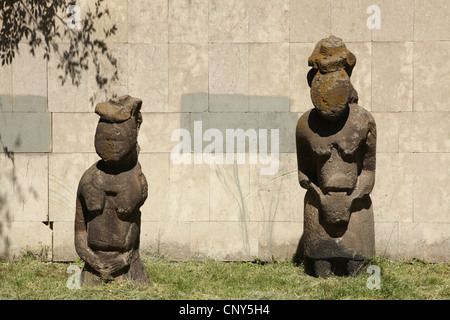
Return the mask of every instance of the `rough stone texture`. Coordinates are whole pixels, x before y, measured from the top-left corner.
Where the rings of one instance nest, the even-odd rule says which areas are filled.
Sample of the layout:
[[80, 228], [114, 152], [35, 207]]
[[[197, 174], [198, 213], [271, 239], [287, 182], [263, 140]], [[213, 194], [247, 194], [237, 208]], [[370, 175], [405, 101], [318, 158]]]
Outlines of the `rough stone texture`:
[[[289, 17], [290, 21], [290, 41], [293, 42], [305, 42], [303, 43], [313, 42], [328, 35], [330, 30], [330, 14], [329, 12], [330, 0], [324, 1], [297, 0], [290, 2], [290, 13]], [[311, 32], [305, 32], [305, 30], [309, 30]]]
[[[414, 64], [414, 78], [413, 82], [414, 90], [414, 105], [413, 110], [417, 112], [449, 112], [448, 101], [448, 81], [443, 80], [442, 75], [450, 73], [450, 41], [437, 41], [433, 42], [427, 41], [425, 42], [415, 42], [413, 47], [414, 53], [413, 66]], [[416, 75], [425, 75], [422, 80]], [[447, 20], [447, 24], [450, 22], [450, 16]], [[446, 5], [450, 6], [448, 1]]]
[[450, 40], [450, 35], [448, 31], [450, 28], [450, 3], [445, 0], [433, 0], [429, 1], [425, 0], [414, 0], [414, 7], [415, 11], [414, 16], [414, 40], [419, 41], [435, 41]]
[[202, 112], [208, 110], [208, 98], [206, 94], [196, 95], [197, 99], [184, 100], [187, 95], [194, 93], [206, 93], [208, 90], [208, 45], [188, 44], [171, 44], [169, 47], [169, 81], [168, 85], [169, 93], [168, 99], [169, 107], [169, 112]]
[[[209, 111], [216, 112], [222, 112], [239, 111], [243, 112], [248, 110], [249, 102], [248, 94], [249, 92], [249, 49], [247, 44], [212, 44], [209, 49], [209, 90], [210, 94]], [[238, 99], [233, 99], [236, 95]]]
[[13, 109], [13, 103], [12, 94], [13, 96], [12, 87], [12, 65], [3, 65], [0, 74], [0, 110], [3, 114], [3, 112], [11, 112]]
[[205, 257], [215, 257], [221, 260], [229, 261], [242, 259], [251, 261], [253, 257], [258, 254], [258, 222], [252, 222], [244, 221], [242, 222], [195, 222], [191, 223], [190, 249], [194, 256]]
[[[409, 41], [413, 40], [414, 29], [413, 22], [414, 12], [415, 0], [403, 0], [401, 4], [398, 2], [393, 2], [389, 0], [380, 0], [369, 4], [376, 4], [380, 9], [381, 15], [381, 28], [372, 30], [372, 41]], [[369, 17], [368, 13], [365, 17]], [[428, 22], [431, 23], [430, 19]]]
[[370, 0], [330, 0], [330, 22], [331, 26], [330, 30], [330, 34], [340, 34], [345, 42], [370, 41], [372, 30], [368, 29], [366, 25], [367, 18], [370, 16], [366, 12], [367, 8], [374, 3]]
[[46, 113], [47, 98], [47, 88], [46, 84], [47, 72], [47, 61], [41, 58], [44, 54], [44, 48], [37, 48], [34, 57], [29, 51], [28, 43], [20, 43], [18, 47], [18, 53], [12, 64], [12, 82], [13, 104], [13, 110], [16, 112], [35, 112]]
[[437, 153], [442, 152], [446, 153], [450, 152], [450, 126], [448, 126], [450, 119], [450, 112], [407, 112], [399, 114], [399, 152], [420, 153]]
[[51, 252], [52, 244], [52, 230], [48, 226], [41, 222], [25, 221], [12, 221], [8, 222], [0, 222], [0, 255], [4, 258], [14, 260], [20, 258], [22, 254], [28, 251], [38, 254], [42, 254], [42, 258], [49, 260], [51, 260], [52, 250]]
[[250, 192], [250, 168], [248, 164], [215, 164], [211, 167], [210, 182], [210, 216], [211, 220], [216, 221], [243, 221], [248, 220], [249, 209], [248, 206], [249, 204], [246, 198]]
[[[72, 261], [78, 258], [78, 255], [75, 249], [74, 240], [74, 226], [73, 221], [54, 221], [53, 224], [53, 252], [52, 259], [55, 261]], [[73, 210], [72, 215], [73, 217]]]
[[[53, 153], [49, 155], [48, 189], [49, 203], [48, 213], [50, 221], [65, 222], [73, 222], [76, 202], [72, 199], [77, 191], [78, 183], [84, 172], [95, 162], [99, 160], [98, 154], [93, 153]], [[66, 165], [70, 162], [70, 166]]]
[[[101, 5], [110, 7], [111, 16], [97, 26], [97, 33], [116, 22], [119, 31], [106, 42], [117, 59], [119, 80], [112, 84], [105, 99], [126, 93], [143, 99], [142, 113], [144, 121], [139, 132], [140, 162], [149, 182], [149, 196], [142, 208], [141, 252], [160, 253], [174, 259], [185, 259], [195, 254], [206, 254], [212, 258], [241, 260], [255, 257], [235, 253], [243, 247], [237, 240], [228, 246], [196, 246], [192, 241], [203, 242], [194, 232], [199, 228], [204, 236], [221, 229], [217, 222], [229, 222], [237, 239], [243, 221], [258, 224], [259, 233], [252, 233], [252, 255], [266, 259], [292, 257], [303, 233], [304, 190], [298, 183], [293, 132], [298, 117], [313, 107], [305, 74], [309, 71], [307, 60], [318, 41], [332, 33], [344, 40], [348, 49], [360, 60], [352, 73], [352, 83], [359, 96], [358, 104], [372, 113], [377, 125], [377, 161], [376, 182], [372, 195], [375, 224], [375, 247], [377, 255], [395, 259], [421, 258], [430, 261], [450, 261], [450, 223], [447, 215], [450, 202], [446, 193], [450, 186], [446, 168], [450, 167], [449, 84], [446, 75], [450, 73], [449, 0], [325, 0], [320, 1], [298, 0], [195, 0], [158, 0], [146, 1], [104, 0]], [[49, 259], [66, 261], [78, 259], [73, 242], [74, 197], [81, 176], [97, 159], [93, 139], [98, 119], [90, 100], [93, 93], [98, 93], [95, 83], [95, 69], [83, 70], [80, 87], [72, 86], [70, 80], [62, 86], [58, 78], [61, 73], [52, 52], [48, 63], [41, 59], [43, 53], [39, 48], [35, 57], [31, 55], [27, 44], [22, 42], [17, 63], [0, 67], [0, 146], [14, 152], [14, 162], [6, 156], [0, 157], [0, 198], [5, 200], [0, 207], [0, 239], [0, 257], [15, 257], [27, 246], [35, 250], [47, 244], [53, 252]], [[259, 169], [265, 165], [247, 163], [237, 166], [241, 189], [235, 184], [234, 165], [208, 165], [175, 165], [170, 158], [172, 149], [179, 142], [170, 140], [174, 130], [184, 128], [192, 132], [196, 120], [203, 120], [203, 129], [218, 128], [223, 135], [227, 129], [280, 129], [280, 170], [273, 176], [261, 177]], [[367, 30], [367, 7], [375, 3], [381, 9], [381, 30]], [[83, 15], [94, 2], [78, 1]], [[187, 205], [185, 213], [177, 215], [178, 200]], [[245, 215], [239, 209], [237, 195], [242, 195]], [[61, 39], [60, 48], [68, 48], [67, 39]], [[59, 31], [67, 26], [58, 20]], [[198, 201], [187, 200], [191, 197], [203, 197]], [[189, 175], [201, 172], [193, 181]], [[27, 191], [21, 199], [18, 189]], [[218, 178], [217, 168], [225, 175]]]
[[31, 154], [22, 153], [14, 155], [14, 192], [13, 196], [14, 202], [13, 210], [14, 216], [14, 221], [18, 222], [33, 221], [35, 222], [48, 221], [48, 169], [48, 154], [44, 154], [37, 153]]
[[168, 32], [169, 36], [169, 43], [207, 43], [208, 39], [208, 5], [209, 0], [169, 0], [169, 28]]
[[305, 57], [308, 57], [316, 45], [312, 43], [291, 43], [289, 55], [290, 63], [289, 73], [290, 83], [290, 112], [305, 112], [313, 107], [310, 97], [310, 90], [307, 84], [307, 82], [304, 76], [310, 69], [305, 62]]
[[[64, 75], [64, 71], [57, 68], [59, 62], [59, 58], [53, 52], [48, 63], [48, 75], [47, 79], [48, 85], [48, 110], [51, 112], [92, 112], [92, 106], [89, 101], [90, 96], [89, 79], [89, 70], [81, 70], [81, 79], [78, 87], [69, 80], [68, 79], [63, 86], [59, 77]], [[59, 48], [62, 50], [69, 50], [69, 43], [58, 43]]]
[[249, 41], [254, 42], [289, 42], [289, 0], [268, 0], [264, 1], [254, 0], [248, 0], [249, 6]]
[[92, 128], [96, 126], [96, 122], [98, 121], [98, 117], [93, 113], [82, 112], [78, 113], [52, 113], [52, 144], [53, 146], [52, 151], [55, 153], [90, 153], [95, 152], [94, 143], [87, 143], [87, 141], [91, 141], [93, 136]]
[[166, 112], [168, 109], [168, 44], [146, 44], [139, 43], [137, 44], [129, 44], [128, 49], [129, 86], [130, 95], [142, 97], [146, 104], [143, 108], [142, 112]]
[[146, 44], [149, 43], [168, 43], [168, 0], [153, 0], [151, 1], [133, 1], [128, 7], [128, 43], [134, 43]]
[[258, 253], [260, 258], [264, 261], [269, 261], [275, 258], [288, 260], [293, 259], [295, 254], [298, 250], [299, 244], [303, 230], [303, 222], [268, 222], [259, 224], [259, 249]]
[[372, 71], [373, 43], [371, 42], [358, 42], [354, 43], [348, 43], [347, 47], [356, 57], [357, 55], [359, 61], [364, 61], [364, 64], [358, 64], [358, 67], [353, 70], [352, 75], [352, 84], [355, 89], [358, 93], [359, 98], [358, 100], [358, 104], [367, 110], [373, 113], [372, 103], [373, 105], [372, 92], [374, 89], [372, 85]]
[[378, 130], [377, 145], [377, 152], [382, 153], [395, 153], [399, 152], [399, 130], [400, 124], [399, 115], [396, 113], [372, 113], [377, 125]]
[[[450, 177], [450, 168], [448, 164], [450, 161], [450, 155], [447, 153], [433, 153], [429, 154], [421, 153], [413, 154], [413, 164], [415, 175], [415, 184], [413, 197], [414, 211], [413, 222], [426, 222], [441, 223], [445, 224], [450, 222], [450, 188], [446, 187]], [[440, 170], [430, 170], [429, 164], [436, 166]]]
[[142, 118], [140, 111], [142, 100], [128, 96], [123, 96], [96, 105], [96, 113], [100, 116], [95, 137], [95, 149], [101, 159], [85, 172], [80, 181], [77, 193], [75, 225], [75, 248], [80, 257], [86, 262], [81, 277], [82, 285], [93, 285], [102, 281], [133, 281], [139, 283], [148, 283], [149, 279], [146, 269], [139, 256], [139, 250], [141, 215], [140, 208], [147, 198], [148, 186], [138, 161], [138, 150], [137, 137]]
[[[108, 6], [109, 12], [109, 17], [100, 20], [96, 28], [94, 36], [101, 38], [104, 34], [104, 30], [112, 27], [114, 23], [117, 27], [117, 31], [106, 40], [110, 43], [122, 43], [127, 41], [127, 34], [128, 36], [127, 27], [128, 13], [129, 1], [127, 0], [116, 0], [112, 1], [108, 1], [104, 4]], [[95, 2], [88, 0], [79, 0], [76, 4], [80, 6], [80, 10], [82, 15], [89, 11], [95, 12]]]
[[259, 163], [250, 167], [250, 192], [248, 196], [247, 204], [249, 208], [248, 219], [252, 221], [259, 221], [270, 224], [274, 222], [287, 221], [294, 221], [298, 213], [291, 215], [290, 208], [292, 205], [292, 197], [297, 197], [297, 193], [293, 194], [291, 189], [292, 185], [292, 177], [296, 172], [296, 166], [295, 159], [286, 153], [279, 154], [279, 165], [278, 172], [273, 175], [261, 175], [261, 169], [267, 165]]
[[167, 214], [168, 221], [208, 221], [210, 213], [209, 207], [210, 179], [210, 174], [209, 165], [203, 164], [193, 164], [179, 165], [171, 162], [169, 170], [171, 183], [169, 188], [170, 202], [169, 212]]
[[147, 153], [152, 152], [161, 153], [163, 152], [169, 154], [179, 141], [172, 141], [171, 138], [173, 131], [180, 128], [186, 128], [185, 126], [189, 121], [189, 113], [142, 113], [144, 121], [140, 130], [139, 143], [141, 147], [141, 151]]
[[[109, 81], [103, 89], [99, 89], [97, 85], [95, 68], [90, 68], [81, 71], [81, 77], [79, 85], [73, 84], [69, 76], [63, 85], [58, 77], [64, 75], [64, 71], [57, 68], [59, 62], [59, 58], [55, 53], [51, 53], [48, 65], [48, 76], [46, 81], [48, 81], [48, 110], [55, 113], [62, 113], [66, 112], [71, 113], [93, 112], [95, 107], [94, 101], [105, 99], [113, 95], [119, 96], [127, 93], [128, 81], [128, 54], [127, 45], [123, 43], [114, 42], [107, 44], [109, 52], [117, 59], [117, 71], [118, 79], [113, 81]], [[99, 57], [100, 69], [104, 70], [104, 75], [109, 78], [113, 75], [113, 71], [109, 62], [105, 57]], [[61, 50], [68, 50], [70, 46], [66, 43], [58, 43]]]
[[193, 255], [190, 246], [190, 222], [178, 222], [180, 221], [172, 222], [163, 219], [157, 222], [142, 221], [141, 238], [141, 246], [143, 251], [150, 254], [161, 255], [179, 260], [190, 259]]
[[[280, 99], [280, 97], [287, 97], [289, 94], [289, 46], [284, 43], [280, 44], [268, 43], [256, 43], [249, 46], [249, 92], [251, 96], [249, 103], [250, 111], [255, 112], [285, 112], [289, 111], [289, 99]], [[260, 70], [262, 65], [264, 65], [264, 71]]]
[[248, 42], [249, 18], [249, 6], [248, 1], [224, 0], [210, 0], [209, 13], [209, 41], [214, 42]]
[[[413, 81], [413, 46], [411, 42], [400, 43], [390, 42], [376, 42], [372, 44], [373, 55], [372, 62], [372, 79], [377, 85], [372, 87], [373, 96], [372, 107], [372, 112], [412, 111]], [[392, 55], [398, 58], [397, 63], [393, 65], [384, 63], [388, 54]]]
[[304, 257], [307, 265], [311, 264], [314, 276], [325, 277], [333, 272], [351, 274], [357, 271], [364, 261], [373, 257], [375, 253], [374, 220], [370, 194], [373, 189], [375, 178], [376, 136], [375, 121], [368, 111], [357, 105], [358, 96], [350, 81], [351, 74], [356, 62], [355, 56], [347, 50], [341, 39], [332, 36], [319, 41], [307, 63], [313, 68], [308, 74], [308, 81], [311, 87], [311, 97], [315, 108], [302, 115], [297, 124], [296, 135], [298, 167], [298, 177], [301, 186], [306, 189], [304, 219]]
[[169, 195], [170, 197], [169, 188], [170, 184], [169, 177], [169, 171], [170, 155], [166, 153], [141, 153], [139, 159], [142, 167], [142, 171], [145, 172], [147, 180], [151, 182], [148, 187], [148, 197], [145, 204], [142, 208], [142, 221], [150, 221], [154, 222], [159, 221], [165, 221], [169, 207]]
[[[414, 183], [413, 178], [410, 174], [414, 169], [413, 155], [406, 153], [382, 153], [377, 155], [376, 187], [373, 191], [372, 196], [374, 207], [375, 220], [379, 222], [397, 222], [395, 221], [409, 222], [413, 221], [413, 199]], [[377, 132], [380, 132], [379, 123], [377, 121]]]

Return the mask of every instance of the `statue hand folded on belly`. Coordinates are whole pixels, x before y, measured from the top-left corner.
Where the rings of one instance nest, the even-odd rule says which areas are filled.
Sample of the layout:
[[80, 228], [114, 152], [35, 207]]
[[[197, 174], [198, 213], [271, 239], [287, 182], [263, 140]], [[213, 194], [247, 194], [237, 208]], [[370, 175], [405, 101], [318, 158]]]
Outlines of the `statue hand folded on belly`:
[[330, 236], [335, 237], [341, 237], [346, 230], [350, 217], [350, 212], [351, 200], [349, 196], [345, 193], [330, 193], [326, 195], [322, 198], [321, 205], [321, 210], [319, 220], [321, 224]]

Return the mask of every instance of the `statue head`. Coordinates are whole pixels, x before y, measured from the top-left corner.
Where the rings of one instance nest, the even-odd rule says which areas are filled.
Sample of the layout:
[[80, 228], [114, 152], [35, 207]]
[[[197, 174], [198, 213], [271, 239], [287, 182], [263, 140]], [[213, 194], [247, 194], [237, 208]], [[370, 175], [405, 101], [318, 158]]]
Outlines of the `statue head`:
[[311, 98], [315, 108], [324, 119], [331, 121], [335, 121], [341, 118], [346, 112], [348, 108], [348, 104], [354, 102], [356, 103], [358, 99], [357, 93], [351, 83], [350, 78], [353, 68], [356, 63], [356, 57], [348, 50], [341, 39], [333, 36], [321, 40], [316, 46], [312, 54], [308, 60], [308, 65], [312, 67], [308, 75], [308, 83], [311, 89]]
[[95, 111], [100, 117], [95, 136], [95, 148], [97, 153], [106, 164], [117, 164], [128, 161], [137, 155], [138, 149], [137, 138], [140, 125], [142, 121], [142, 117], [140, 110], [142, 104], [142, 100], [127, 95], [120, 97], [111, 99], [108, 101], [97, 104]]

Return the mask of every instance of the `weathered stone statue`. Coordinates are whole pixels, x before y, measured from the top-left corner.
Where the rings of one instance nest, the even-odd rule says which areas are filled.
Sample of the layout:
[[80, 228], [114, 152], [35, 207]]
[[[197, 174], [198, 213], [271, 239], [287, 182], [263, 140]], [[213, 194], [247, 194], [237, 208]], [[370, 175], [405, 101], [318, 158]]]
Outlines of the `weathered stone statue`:
[[339, 275], [358, 274], [365, 260], [372, 258], [374, 254], [374, 219], [370, 196], [375, 180], [376, 146], [376, 124], [370, 113], [358, 105], [358, 96], [350, 81], [352, 70], [356, 62], [355, 56], [348, 50], [341, 39], [331, 36], [317, 43], [308, 63], [312, 68], [307, 76], [314, 108], [304, 113], [297, 123], [296, 138], [298, 169], [298, 176], [301, 187], [307, 189], [304, 202], [304, 252], [305, 266], [309, 266], [315, 276], [326, 277], [334, 273]]
[[100, 117], [95, 135], [95, 149], [101, 159], [84, 173], [79, 183], [76, 204], [75, 231], [75, 248], [80, 257], [86, 262], [81, 277], [81, 285], [95, 285], [103, 281], [120, 280], [148, 283], [149, 279], [146, 269], [139, 255], [139, 248], [141, 217], [140, 208], [146, 200], [148, 187], [146, 179], [142, 172], [138, 159], [138, 150], [137, 137], [142, 118], [140, 111], [142, 100], [128, 96], [122, 96], [97, 105], [95, 111]]

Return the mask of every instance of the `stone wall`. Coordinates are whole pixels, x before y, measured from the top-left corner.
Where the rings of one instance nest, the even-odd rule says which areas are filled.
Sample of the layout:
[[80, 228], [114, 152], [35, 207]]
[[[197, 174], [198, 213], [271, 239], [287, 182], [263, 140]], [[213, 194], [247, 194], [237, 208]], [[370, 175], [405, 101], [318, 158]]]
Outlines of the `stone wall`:
[[[307, 60], [317, 42], [331, 34], [341, 38], [358, 59], [351, 78], [360, 98], [360, 105], [371, 111], [377, 122], [378, 136], [376, 182], [372, 197], [375, 215], [377, 255], [395, 259], [419, 258], [431, 261], [450, 261], [450, 90], [450, 3], [446, 0], [323, 0], [177, 0], [127, 1], [106, 1], [112, 16], [104, 25], [116, 24], [119, 30], [107, 43], [118, 61], [119, 78], [106, 96], [97, 90], [93, 70], [84, 71], [80, 86], [60, 85], [56, 59], [42, 60], [42, 51], [31, 57], [26, 43], [20, 44], [20, 53], [11, 64], [0, 69], [0, 134], [2, 147], [9, 152], [0, 157], [0, 257], [14, 258], [24, 248], [49, 248], [49, 260], [70, 261], [76, 259], [73, 236], [76, 189], [82, 173], [98, 159], [94, 149], [94, 134], [98, 118], [89, 100], [95, 93], [97, 103], [112, 95], [128, 94], [143, 99], [143, 122], [139, 135], [140, 161], [149, 184], [149, 197], [142, 209], [141, 250], [181, 259], [196, 256], [206, 256], [223, 260], [291, 258], [301, 244], [304, 190], [298, 185], [294, 135], [296, 122], [301, 114], [312, 107], [306, 76], [308, 71]], [[279, 165], [276, 175], [261, 175], [261, 169], [269, 166], [261, 156], [252, 163], [247, 150], [241, 163], [217, 164], [194, 163], [201, 153], [194, 153], [190, 164], [178, 164], [171, 160], [171, 152], [180, 140], [171, 138], [175, 129], [187, 129], [193, 138], [199, 128], [201, 133], [214, 127], [226, 138], [227, 129], [267, 129], [270, 147], [271, 129], [279, 129]], [[380, 9], [381, 29], [369, 29], [368, 22], [374, 12], [366, 10], [375, 3]], [[87, 1], [81, 1], [81, 14], [87, 10]], [[204, 140], [202, 150], [210, 143]]]

